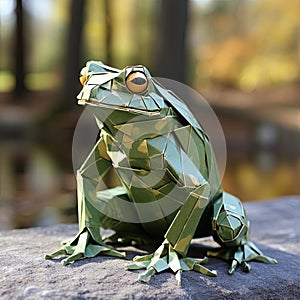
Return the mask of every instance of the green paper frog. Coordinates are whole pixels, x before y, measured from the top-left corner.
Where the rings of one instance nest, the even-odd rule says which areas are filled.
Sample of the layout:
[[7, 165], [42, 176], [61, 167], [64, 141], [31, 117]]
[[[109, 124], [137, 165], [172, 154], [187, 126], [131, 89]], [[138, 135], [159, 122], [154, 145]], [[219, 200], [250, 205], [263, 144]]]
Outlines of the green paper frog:
[[[177, 281], [180, 285], [182, 271], [193, 270], [215, 277], [218, 273], [203, 266], [207, 258], [194, 258], [186, 256], [193, 238], [212, 236], [222, 247], [208, 252], [208, 256], [216, 256], [230, 261], [229, 274], [233, 273], [239, 264], [245, 272], [251, 270], [248, 261], [252, 260], [276, 263], [275, 259], [266, 256], [249, 240], [249, 224], [243, 206], [238, 198], [223, 191], [210, 141], [203, 129], [186, 105], [173, 93], [159, 84], [144, 66], [127, 67], [121, 70], [110, 67], [101, 62], [91, 61], [82, 70], [80, 80], [84, 87], [78, 96], [78, 103], [87, 107], [92, 112], [101, 131], [100, 138], [77, 173], [77, 192], [78, 198], [79, 232], [73, 240], [66, 243], [57, 251], [45, 257], [53, 258], [63, 254], [69, 256], [61, 262], [67, 264], [80, 259], [103, 254], [112, 256], [125, 257], [125, 253], [117, 251], [108, 243], [133, 242], [137, 244], [161, 239], [162, 243], [154, 253], [136, 257], [126, 267], [130, 269], [146, 269], [138, 278], [144, 280], [156, 273], [170, 269], [176, 274]], [[115, 186], [99, 191], [98, 186], [110, 169], [117, 177]], [[100, 228], [113, 229], [115, 233], [108, 237], [101, 237]]]

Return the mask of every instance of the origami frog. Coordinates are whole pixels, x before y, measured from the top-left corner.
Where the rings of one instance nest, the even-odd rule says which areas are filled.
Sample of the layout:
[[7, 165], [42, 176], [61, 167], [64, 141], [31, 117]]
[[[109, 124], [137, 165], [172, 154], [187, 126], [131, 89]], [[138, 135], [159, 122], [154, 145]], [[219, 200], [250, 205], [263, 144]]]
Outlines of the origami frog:
[[[215, 277], [217, 272], [203, 266], [207, 258], [194, 258], [186, 256], [193, 238], [211, 236], [222, 246], [218, 250], [208, 252], [208, 256], [216, 256], [230, 261], [229, 274], [233, 273], [239, 264], [245, 272], [251, 270], [248, 261], [252, 260], [276, 263], [276, 260], [266, 256], [249, 240], [249, 224], [242, 203], [233, 195], [223, 192], [210, 140], [201, 126], [186, 105], [174, 94], [159, 84], [144, 66], [127, 67], [121, 70], [110, 67], [100, 62], [91, 61], [83, 68], [80, 79], [84, 87], [78, 96], [79, 104], [87, 106], [93, 114], [101, 131], [99, 140], [77, 173], [77, 186], [79, 221], [79, 233], [74, 239], [63, 244], [59, 250], [45, 257], [53, 258], [63, 254], [69, 256], [61, 262], [67, 264], [86, 257], [93, 257], [100, 254], [121, 257], [126, 255], [116, 250], [105, 242], [133, 242], [137, 244], [148, 241], [161, 240], [161, 244], [154, 253], [136, 257], [127, 265], [127, 269], [147, 269], [138, 278], [142, 280], [166, 269], [171, 269], [180, 284], [182, 271], [193, 270]], [[97, 186], [112, 168], [118, 180], [116, 184], [108, 189], [98, 191]], [[105, 238], [100, 235], [100, 227], [114, 230], [115, 234]]]

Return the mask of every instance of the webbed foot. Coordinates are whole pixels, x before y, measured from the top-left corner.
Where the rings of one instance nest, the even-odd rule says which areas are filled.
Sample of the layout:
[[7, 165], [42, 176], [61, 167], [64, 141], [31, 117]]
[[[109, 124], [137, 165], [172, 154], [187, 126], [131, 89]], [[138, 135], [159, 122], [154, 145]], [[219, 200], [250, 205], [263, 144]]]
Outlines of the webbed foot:
[[165, 270], [170, 269], [176, 274], [176, 279], [179, 286], [181, 285], [181, 279], [182, 271], [194, 270], [203, 274], [211, 276], [217, 276], [217, 272], [214, 270], [209, 270], [201, 264], [207, 262], [207, 258], [200, 259], [185, 257], [180, 259], [180, 256], [172, 247], [166, 239], [162, 244], [154, 253], [147, 255], [134, 257], [133, 262], [126, 265], [125, 267], [132, 270], [137, 269], [146, 269], [146, 271], [139, 275], [138, 280], [143, 281], [155, 274], [161, 272]]
[[80, 259], [93, 257], [99, 255], [99, 254], [124, 258], [126, 253], [114, 250], [111, 246], [107, 245], [103, 242], [101, 238], [93, 238], [89, 228], [85, 228], [71, 241], [63, 243], [60, 249], [50, 254], [46, 254], [44, 259], [52, 259], [57, 257], [61, 255], [69, 255], [68, 257], [62, 260], [62, 264], [65, 265]]
[[206, 252], [208, 256], [212, 256], [221, 258], [227, 260], [231, 260], [231, 265], [227, 272], [232, 275], [240, 264], [244, 272], [248, 272], [252, 269], [248, 261], [252, 261], [267, 262], [272, 264], [276, 264], [277, 260], [273, 258], [264, 255], [256, 246], [253, 242], [247, 240], [247, 242], [237, 247], [227, 248], [223, 248], [216, 250]]

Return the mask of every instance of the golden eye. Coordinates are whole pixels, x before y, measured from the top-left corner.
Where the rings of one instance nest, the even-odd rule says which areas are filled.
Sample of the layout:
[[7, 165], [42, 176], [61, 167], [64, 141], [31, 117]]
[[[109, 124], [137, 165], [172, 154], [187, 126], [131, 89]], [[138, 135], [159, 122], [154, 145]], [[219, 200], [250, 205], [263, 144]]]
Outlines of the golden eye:
[[86, 81], [87, 78], [86, 77], [87, 67], [83, 67], [85, 68], [81, 68], [83, 69], [81, 70], [79, 79], [82, 85], [84, 85]]
[[148, 84], [148, 81], [144, 73], [140, 72], [137, 71], [137, 72], [130, 73], [125, 80], [127, 88], [132, 92], [135, 93], [140, 93], [144, 92], [147, 88]]

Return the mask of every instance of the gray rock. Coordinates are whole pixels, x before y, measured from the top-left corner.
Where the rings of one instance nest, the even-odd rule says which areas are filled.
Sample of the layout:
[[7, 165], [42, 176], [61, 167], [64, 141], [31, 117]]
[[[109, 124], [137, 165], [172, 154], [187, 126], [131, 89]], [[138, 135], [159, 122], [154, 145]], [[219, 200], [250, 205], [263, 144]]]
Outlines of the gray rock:
[[[276, 200], [244, 204], [251, 223], [251, 237], [267, 255], [275, 258], [280, 262], [276, 265], [255, 262], [251, 262], [252, 270], [248, 274], [239, 269], [231, 276], [227, 274], [228, 263], [215, 258], [210, 258], [206, 266], [219, 272], [217, 277], [208, 277], [192, 271], [183, 273], [182, 288], [177, 287], [175, 277], [171, 272], [164, 272], [151, 278], [149, 282], [143, 283], [137, 281], [137, 276], [140, 271], [128, 271], [123, 268], [125, 260], [104, 256], [80, 261], [65, 267], [60, 264], [61, 259], [53, 260], [44, 260], [43, 255], [57, 249], [59, 242], [72, 237], [77, 232], [77, 225], [59, 225], [43, 228], [33, 228], [21, 230], [0, 231], [1, 246], [0, 251], [0, 299], [155, 299], [278, 299], [300, 299], [300, 223], [299, 219], [300, 205], [300, 197], [286, 197]], [[206, 247], [215, 245], [210, 238], [194, 240], [190, 255], [202, 256]], [[118, 248], [127, 251], [128, 260], [138, 254], [145, 253], [145, 249], [138, 249], [131, 247]]]

